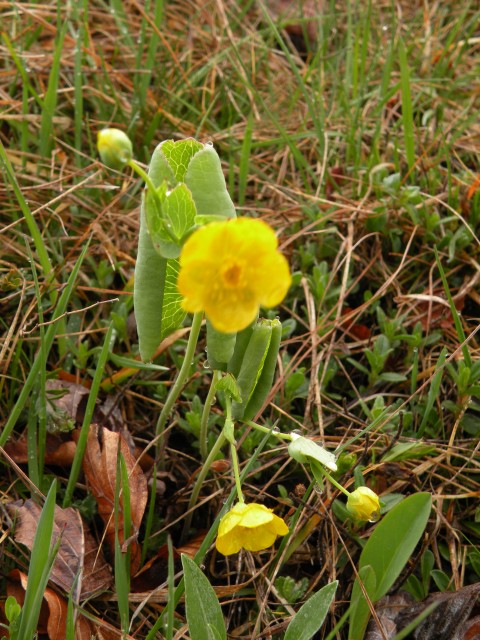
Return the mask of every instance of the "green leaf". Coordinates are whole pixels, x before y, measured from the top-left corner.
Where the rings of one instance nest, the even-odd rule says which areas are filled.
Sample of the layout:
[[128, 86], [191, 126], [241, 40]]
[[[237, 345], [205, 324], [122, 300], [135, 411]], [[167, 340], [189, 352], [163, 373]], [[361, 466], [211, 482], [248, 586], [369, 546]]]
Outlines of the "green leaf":
[[161, 149], [175, 177], [178, 182], [185, 182], [185, 175], [192, 159], [199, 151], [203, 149], [204, 145], [192, 138], [180, 141], [166, 140], [161, 145]]
[[387, 462], [397, 461], [409, 459], [417, 459], [428, 455], [436, 450], [435, 445], [427, 445], [420, 442], [407, 442], [405, 443], [399, 443], [393, 446], [391, 450], [382, 458], [382, 461]]
[[289, 455], [300, 463], [306, 463], [313, 460], [333, 471], [337, 471], [337, 467], [335, 455], [325, 449], [311, 439], [292, 433], [292, 441], [288, 447]]
[[181, 305], [182, 297], [179, 293], [177, 287], [177, 282], [179, 270], [179, 262], [176, 260], [167, 260], [166, 275], [165, 280], [163, 306], [162, 313], [161, 340], [181, 326], [186, 314]]
[[361, 554], [359, 562], [359, 569], [369, 564], [375, 572], [377, 584], [374, 596], [374, 602], [384, 595], [398, 577], [411, 555], [423, 533], [431, 511], [431, 495], [427, 493], [417, 493], [408, 497], [391, 510], [376, 527], [366, 544]]
[[[392, 509], [376, 527], [373, 533], [368, 540], [360, 556], [359, 565], [359, 576], [363, 576], [363, 580], [372, 603], [376, 602], [388, 591], [400, 574], [413, 552], [423, 533], [431, 511], [431, 495], [427, 493], [417, 493], [406, 498]], [[370, 612], [357, 578], [354, 584], [351, 602], [352, 606], [350, 623], [349, 640], [362, 640], [370, 616]], [[375, 579], [375, 585], [370, 575], [371, 570]]]
[[146, 210], [148, 230], [154, 247], [163, 258], [176, 258], [180, 255], [182, 240], [195, 224], [196, 208], [190, 191], [185, 184], [178, 184], [170, 193], [166, 189], [166, 183], [163, 182], [157, 193], [161, 202], [161, 207], [153, 196], [147, 192], [146, 205]]
[[285, 634], [285, 640], [310, 640], [323, 624], [335, 594], [338, 585], [338, 581], [334, 581], [321, 589], [307, 600], [297, 613], [290, 623]]
[[221, 390], [227, 392], [231, 397], [231, 398], [237, 402], [241, 402], [242, 400], [240, 390], [235, 379], [232, 374], [227, 374], [215, 384], [215, 390]]
[[183, 565], [185, 585], [186, 614], [191, 640], [226, 640], [226, 631], [224, 619], [218, 599], [208, 580], [196, 563], [186, 555], [182, 554], [181, 559]]
[[219, 156], [211, 144], [206, 146], [191, 159], [184, 181], [192, 193], [198, 216], [211, 215], [217, 215], [226, 218], [235, 218], [236, 214], [234, 205], [227, 190]]
[[376, 578], [374, 570], [370, 565], [366, 565], [359, 570], [358, 577], [355, 581], [352, 592], [350, 611], [350, 620], [348, 640], [362, 640], [370, 617], [370, 608], [369, 603], [364, 594], [364, 589], [371, 601], [373, 599], [373, 595], [376, 589]]

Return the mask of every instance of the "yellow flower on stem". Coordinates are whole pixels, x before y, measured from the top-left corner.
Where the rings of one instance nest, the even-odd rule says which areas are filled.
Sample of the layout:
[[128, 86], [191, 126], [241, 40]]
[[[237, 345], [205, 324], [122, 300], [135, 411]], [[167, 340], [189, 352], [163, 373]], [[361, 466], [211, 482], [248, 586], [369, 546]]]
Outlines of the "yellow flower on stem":
[[289, 531], [285, 522], [279, 517], [274, 514], [272, 510], [262, 505], [254, 503], [247, 504], [239, 502], [221, 519], [216, 542], [216, 549], [225, 556], [236, 553], [242, 548], [251, 551], [259, 551], [272, 546], [278, 536], [285, 536]]
[[348, 510], [356, 519], [366, 521], [377, 521], [380, 516], [380, 504], [378, 496], [370, 488], [363, 486], [349, 494], [346, 505]]
[[246, 218], [237, 218], [208, 224], [195, 231], [185, 244], [180, 255], [180, 272], [178, 278], [178, 289], [183, 298], [182, 307], [189, 313], [204, 311], [215, 329], [224, 333], [235, 333], [245, 328], [256, 318], [260, 306], [270, 308], [279, 304], [284, 299], [291, 282], [291, 278], [287, 261], [278, 250], [278, 243], [273, 229], [261, 220]]

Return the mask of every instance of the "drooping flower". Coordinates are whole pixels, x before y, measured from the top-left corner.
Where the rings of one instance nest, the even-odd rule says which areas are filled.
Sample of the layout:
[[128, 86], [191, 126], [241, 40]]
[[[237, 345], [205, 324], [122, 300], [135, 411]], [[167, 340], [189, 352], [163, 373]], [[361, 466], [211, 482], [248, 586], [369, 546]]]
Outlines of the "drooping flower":
[[180, 255], [180, 272], [178, 278], [178, 288], [183, 298], [182, 307], [190, 313], [204, 311], [215, 329], [224, 333], [234, 333], [247, 327], [256, 318], [260, 306], [270, 308], [279, 304], [285, 296], [290, 285], [291, 278], [287, 261], [278, 250], [278, 243], [274, 231], [264, 221], [248, 218], [238, 218], [208, 224], [195, 231], [185, 244]]
[[99, 154], [103, 163], [108, 166], [114, 169], [121, 169], [132, 159], [133, 155], [132, 143], [128, 136], [121, 130], [114, 128], [107, 128], [98, 132], [97, 137], [97, 146]]
[[230, 555], [236, 553], [242, 548], [251, 551], [259, 551], [271, 547], [278, 536], [285, 536], [288, 532], [288, 528], [285, 522], [264, 505], [253, 503], [248, 504], [239, 502], [220, 520], [216, 544], [217, 550], [224, 555]]
[[367, 487], [361, 486], [351, 493], [350, 494], [347, 500], [347, 509], [356, 519], [366, 521], [375, 521], [379, 519], [380, 515], [380, 503], [377, 494]]

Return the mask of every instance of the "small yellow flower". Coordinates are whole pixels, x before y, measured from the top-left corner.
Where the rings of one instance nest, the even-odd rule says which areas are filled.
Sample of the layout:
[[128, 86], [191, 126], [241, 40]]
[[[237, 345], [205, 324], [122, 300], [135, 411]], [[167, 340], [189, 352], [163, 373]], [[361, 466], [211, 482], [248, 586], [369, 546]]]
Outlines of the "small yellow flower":
[[279, 304], [287, 293], [291, 280], [288, 264], [285, 258], [278, 250], [278, 243], [274, 231], [263, 221], [247, 218], [237, 218], [205, 225], [194, 232], [184, 245], [180, 258], [180, 271], [178, 279], [178, 290], [184, 298], [182, 306], [189, 313], [204, 311], [215, 329], [224, 333], [234, 333], [247, 327], [256, 317], [260, 306], [270, 308]]
[[133, 156], [132, 143], [126, 134], [121, 130], [114, 128], [107, 128], [98, 132], [97, 137], [97, 146], [99, 154], [103, 163], [108, 166], [115, 169], [122, 169], [125, 165]]
[[262, 505], [254, 503], [247, 504], [238, 502], [220, 521], [216, 543], [217, 550], [224, 555], [230, 555], [236, 553], [242, 548], [251, 551], [259, 551], [271, 547], [278, 536], [285, 536], [288, 532], [288, 527], [282, 519], [274, 514], [272, 510]]
[[350, 494], [347, 500], [347, 510], [357, 519], [367, 521], [375, 521], [379, 519], [380, 515], [380, 504], [378, 496], [370, 489], [367, 487], [363, 486], [358, 488]]

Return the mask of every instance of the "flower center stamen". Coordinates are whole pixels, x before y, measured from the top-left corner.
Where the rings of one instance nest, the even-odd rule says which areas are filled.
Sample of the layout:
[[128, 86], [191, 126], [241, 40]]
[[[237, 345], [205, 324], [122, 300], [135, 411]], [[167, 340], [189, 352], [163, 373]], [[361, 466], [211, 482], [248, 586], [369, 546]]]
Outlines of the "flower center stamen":
[[229, 265], [224, 269], [222, 271], [222, 277], [224, 282], [226, 286], [233, 287], [238, 287], [240, 283], [242, 274], [242, 267], [238, 263], [234, 263]]

